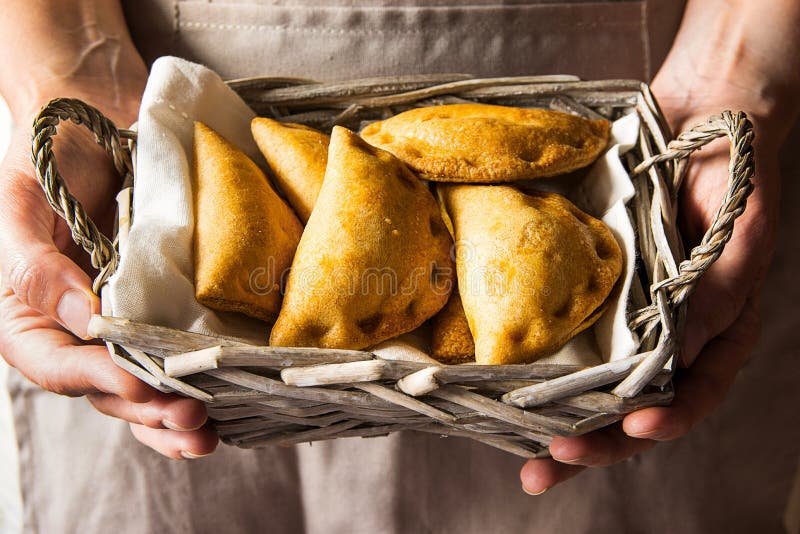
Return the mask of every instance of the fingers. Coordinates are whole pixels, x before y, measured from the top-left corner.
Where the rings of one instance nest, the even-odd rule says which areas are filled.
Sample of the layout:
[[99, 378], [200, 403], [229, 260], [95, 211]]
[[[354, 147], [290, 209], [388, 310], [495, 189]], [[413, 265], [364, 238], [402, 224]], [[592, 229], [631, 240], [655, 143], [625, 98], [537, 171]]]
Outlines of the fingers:
[[568, 438], [557, 437], [549, 444], [553, 460], [532, 460], [527, 463], [521, 473], [523, 488], [528, 493], [537, 494], [556, 484], [573, 476], [586, 466], [599, 467], [611, 465], [652, 448], [658, 441], [674, 439], [687, 433], [692, 426], [706, 417], [719, 406], [733, 382], [738, 371], [745, 362], [758, 336], [758, 315], [752, 300], [747, 300], [741, 315], [731, 327], [707, 346], [702, 355], [676, 384], [676, 397], [672, 406], [648, 408], [628, 414], [621, 425], [616, 425], [581, 436]]
[[522, 469], [520, 474], [523, 490], [530, 495], [538, 495], [550, 488], [578, 474], [587, 467], [601, 467], [612, 465], [653, 447], [657, 442], [643, 439], [636, 439], [625, 435], [619, 424], [578, 437], [554, 437], [549, 447], [553, 459], [537, 459], [528, 461]]
[[71, 335], [61, 329], [55, 321], [24, 305], [8, 288], [0, 290], [0, 352], [7, 361], [29, 379], [45, 389], [62, 395], [79, 396], [88, 393], [101, 392], [116, 395], [130, 402], [147, 402], [157, 393], [154, 389], [122, 369], [112, 361], [105, 346], [99, 345], [83, 345]]
[[101, 412], [130, 422], [134, 433], [141, 442], [172, 458], [189, 458], [212, 453], [218, 440], [215, 433], [203, 425], [207, 418], [204, 406], [198, 401], [161, 393], [120, 368], [111, 359], [105, 346], [97, 345], [82, 345], [72, 336], [59, 328], [53, 320], [26, 306], [9, 290], [5, 288], [0, 293], [0, 354], [27, 377], [47, 390], [60, 394], [72, 396], [88, 395], [90, 402]]
[[624, 433], [620, 425], [615, 425], [577, 437], [555, 437], [550, 446], [551, 455], [557, 461], [569, 464], [596, 467], [601, 467], [612, 465], [653, 447], [657, 443], [649, 440], [631, 438]]
[[215, 449], [218, 443], [218, 436], [209, 428], [205, 426], [193, 431], [183, 432], [172, 430], [160, 430], [137, 424], [131, 423], [131, 430], [135, 438], [143, 444], [167, 457], [175, 459], [193, 459], [211, 454]]
[[95, 393], [87, 395], [87, 398], [96, 409], [104, 414], [133, 423], [156, 429], [166, 428], [178, 431], [189, 431], [198, 429], [207, 421], [207, 415], [204, 405], [196, 400], [158, 392], [148, 402], [142, 403], [130, 402], [115, 395]]
[[586, 468], [582, 466], [569, 465], [550, 459], [534, 459], [528, 461], [523, 467], [520, 473], [520, 477], [523, 491], [531, 495], [540, 495], [550, 488], [578, 474]]
[[554, 437], [549, 447], [553, 459], [539, 459], [527, 461], [520, 474], [523, 489], [526, 493], [537, 495], [558, 484], [576, 475], [587, 467], [598, 467], [611, 465], [653, 447], [656, 442], [625, 436], [619, 424], [578, 437]]
[[696, 424], [708, 416], [719, 407], [733, 383], [737, 374], [748, 358], [757, 340], [760, 327], [759, 317], [753, 300], [747, 300], [741, 315], [731, 327], [708, 344], [692, 367], [688, 368], [676, 382], [675, 399], [671, 406], [646, 408], [629, 414], [623, 421], [623, 429], [630, 436], [661, 441], [675, 439], [684, 435]]
[[531, 460], [522, 468], [521, 475], [524, 490], [529, 493], [538, 494], [558, 483], [573, 476], [586, 466], [599, 467], [611, 465], [650, 449], [659, 441], [675, 439], [686, 434], [690, 428], [713, 412], [723, 401], [739, 370], [746, 361], [757, 339], [760, 325], [753, 299], [747, 301], [739, 318], [721, 335], [708, 344], [701, 356], [676, 383], [676, 395], [672, 406], [646, 408], [629, 414], [622, 423], [578, 437], [554, 437], [549, 447], [553, 460]]
[[0, 249], [4, 251], [0, 258], [0, 273], [3, 285], [11, 288], [21, 302], [55, 320], [78, 336], [85, 339], [89, 319], [92, 313], [99, 313], [100, 308], [99, 299], [91, 292], [91, 279], [81, 268], [60, 252], [53, 241], [54, 215], [45, 200], [37, 182], [26, 175], [3, 169], [0, 178], [0, 195], [7, 200], [0, 214]]
[[97, 345], [80, 345], [74, 337], [60, 329], [53, 320], [22, 304], [10, 290], [6, 289], [0, 293], [0, 352], [10, 364], [18, 369], [27, 377], [47, 390], [63, 395], [76, 396], [87, 394], [90, 401], [100, 412], [131, 422], [131, 427], [138, 440], [170, 458], [189, 458], [210, 454], [216, 446], [218, 439], [215, 433], [203, 425], [207, 418], [205, 407], [198, 401], [165, 394], [157, 391], [116, 365], [111, 359], [105, 346]]
[[40, 349], [36, 348], [20, 359], [15, 351], [13, 355], [3, 352], [6, 359], [26, 377], [46, 390], [65, 396], [76, 397], [95, 392], [101, 392], [116, 395], [127, 401], [139, 403], [148, 401], [155, 395], [155, 390], [134, 376], [120, 368], [111, 360], [106, 347], [96, 345], [64, 347], [49, 352], [45, 349], [50, 343], [44, 341], [45, 345]]

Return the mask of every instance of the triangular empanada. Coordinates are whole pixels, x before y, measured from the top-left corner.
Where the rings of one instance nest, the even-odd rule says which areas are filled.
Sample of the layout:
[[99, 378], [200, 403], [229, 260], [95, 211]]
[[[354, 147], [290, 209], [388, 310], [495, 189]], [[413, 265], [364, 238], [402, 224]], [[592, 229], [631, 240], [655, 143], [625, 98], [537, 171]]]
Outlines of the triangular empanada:
[[609, 135], [609, 122], [605, 120], [591, 120], [565, 113], [541, 109], [516, 108], [483, 104], [456, 104], [412, 109], [385, 120], [370, 124], [361, 131], [362, 137], [371, 144], [391, 152], [427, 180], [449, 182], [496, 183], [560, 175], [586, 166], [595, 160], [606, 146]]
[[276, 183], [304, 224], [310, 215], [323, 181], [327, 160], [329, 136], [305, 125], [279, 122], [271, 119], [258, 117], [251, 122], [252, 135], [273, 172]]
[[561, 195], [543, 192], [523, 193], [511, 186], [451, 185], [441, 184], [439, 192], [455, 235], [459, 292], [475, 343], [476, 361], [481, 364], [527, 363], [554, 352], [575, 335], [592, 324], [600, 315], [622, 269], [621, 250], [610, 230], [600, 221], [583, 212]]
[[325, 177], [317, 202], [304, 231], [289, 276], [283, 305], [270, 337], [271, 345], [360, 349], [415, 329], [445, 305], [451, 288], [454, 268], [450, 253], [452, 242], [433, 195], [406, 166], [389, 153], [373, 147], [345, 128], [335, 127], [332, 134]]
[[302, 231], [302, 225], [288, 205], [275, 193], [262, 170], [241, 151], [206, 125], [196, 122], [194, 134], [194, 161], [193, 184], [195, 207], [194, 257], [196, 298], [200, 303], [217, 310], [242, 312], [263, 320], [274, 320], [280, 308], [281, 296], [281, 275], [290, 265]]

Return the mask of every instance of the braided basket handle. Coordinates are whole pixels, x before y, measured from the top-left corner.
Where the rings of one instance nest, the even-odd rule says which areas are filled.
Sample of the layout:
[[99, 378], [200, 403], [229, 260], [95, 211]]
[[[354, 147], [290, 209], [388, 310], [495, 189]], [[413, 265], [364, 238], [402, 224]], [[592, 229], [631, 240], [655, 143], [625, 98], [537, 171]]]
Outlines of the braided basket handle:
[[716, 139], [727, 135], [731, 145], [728, 184], [720, 206], [700, 243], [692, 249], [687, 260], [680, 262], [678, 275], [664, 280], [650, 287], [652, 295], [663, 288], [669, 292], [672, 305], [676, 307], [685, 301], [695, 288], [700, 277], [719, 258], [725, 245], [731, 238], [735, 221], [744, 211], [748, 196], [752, 193], [754, 186], [752, 180], [755, 170], [754, 153], [752, 143], [754, 136], [752, 123], [743, 112], [725, 111], [681, 134], [668, 144], [667, 151], [648, 158], [632, 171], [634, 175], [644, 172], [657, 163], [672, 160], [680, 160], [688, 158], [690, 154]]
[[117, 172], [125, 181], [132, 176], [132, 163], [130, 153], [121, 140], [132, 137], [130, 132], [121, 133], [114, 124], [97, 109], [79, 100], [66, 98], [58, 98], [51, 101], [40, 110], [33, 123], [32, 150], [32, 160], [38, 180], [52, 209], [67, 223], [74, 241], [90, 254], [92, 266], [101, 270], [94, 288], [95, 292], [106, 277], [115, 271], [120, 258], [111, 239], [101, 233], [77, 199], [70, 194], [66, 184], [58, 170], [53, 149], [53, 138], [60, 122], [66, 120], [84, 126], [94, 134], [95, 140], [112, 158]]

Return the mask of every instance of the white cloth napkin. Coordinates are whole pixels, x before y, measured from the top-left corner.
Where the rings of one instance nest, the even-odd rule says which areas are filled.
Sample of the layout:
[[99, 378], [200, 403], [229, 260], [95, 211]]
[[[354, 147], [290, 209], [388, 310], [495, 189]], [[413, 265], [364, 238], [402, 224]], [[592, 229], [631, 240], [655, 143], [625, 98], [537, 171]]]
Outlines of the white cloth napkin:
[[205, 334], [220, 334], [245, 338], [263, 344], [267, 339], [263, 323], [238, 314], [216, 312], [199, 304], [194, 297], [192, 243], [194, 223], [190, 172], [194, 121], [203, 121], [237, 146], [262, 166], [264, 161], [250, 133], [250, 121], [256, 115], [215, 73], [204, 67], [174, 57], [165, 57], [154, 62], [143, 97], [139, 117], [132, 220], [128, 237], [121, 252], [121, 259], [117, 272], [108, 280], [112, 315]]
[[[153, 65], [140, 108], [133, 202], [133, 216], [129, 233], [122, 246], [119, 268], [110, 278], [107, 294], [112, 315], [201, 333], [240, 337], [262, 344], [266, 343], [268, 327], [263, 323], [235, 313], [220, 313], [207, 308], [195, 301], [193, 283], [192, 236], [194, 226], [190, 168], [194, 120], [202, 121], [236, 145], [261, 166], [265, 164], [250, 134], [250, 122], [255, 113], [216, 74], [205, 67], [172, 57], [157, 59]], [[628, 356], [636, 350], [636, 342], [625, 322], [626, 303], [632, 277], [635, 254], [635, 238], [624, 204], [633, 194], [632, 184], [619, 159], [619, 154], [633, 146], [638, 134], [638, 116], [631, 114], [613, 124], [611, 148], [594, 166], [584, 180], [562, 192], [612, 228], [623, 249], [625, 257], [625, 280], [618, 297], [595, 327], [574, 339], [561, 351], [545, 360], [550, 362], [592, 364]], [[381, 352], [390, 355], [393, 349], [391, 342], [381, 345]], [[398, 343], [398, 350], [408, 350], [408, 343]]]

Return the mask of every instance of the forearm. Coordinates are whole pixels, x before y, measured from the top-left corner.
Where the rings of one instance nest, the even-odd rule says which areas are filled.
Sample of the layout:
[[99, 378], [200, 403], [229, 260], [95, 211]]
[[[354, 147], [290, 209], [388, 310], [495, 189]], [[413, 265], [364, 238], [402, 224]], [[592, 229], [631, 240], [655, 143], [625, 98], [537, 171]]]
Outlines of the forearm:
[[695, 109], [711, 108], [725, 105], [747, 111], [757, 122], [769, 124], [770, 133], [781, 142], [800, 112], [800, 0], [772, 0], [768, 2], [755, 2], [751, 0], [689, 0], [680, 30], [671, 51], [653, 83], [654, 89], [665, 108], [669, 108], [674, 122], [692, 118]]
[[74, 94], [101, 104], [111, 116], [120, 120], [132, 120], [147, 76], [146, 67], [131, 41], [119, 3], [113, 0], [2, 0], [3, 15], [0, 19], [0, 47], [4, 52], [4, 58], [0, 65], [0, 91], [18, 122], [28, 122], [30, 114], [50, 98]]

